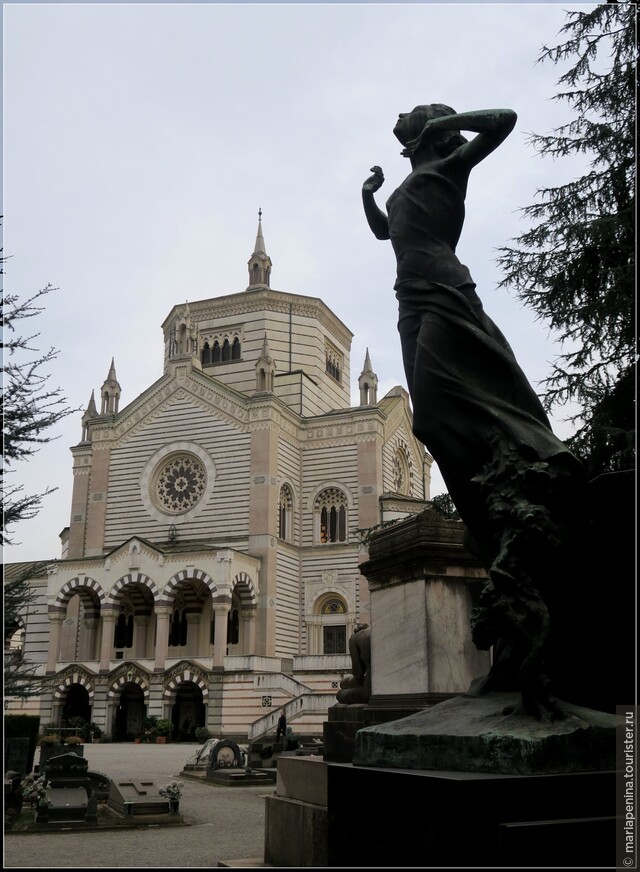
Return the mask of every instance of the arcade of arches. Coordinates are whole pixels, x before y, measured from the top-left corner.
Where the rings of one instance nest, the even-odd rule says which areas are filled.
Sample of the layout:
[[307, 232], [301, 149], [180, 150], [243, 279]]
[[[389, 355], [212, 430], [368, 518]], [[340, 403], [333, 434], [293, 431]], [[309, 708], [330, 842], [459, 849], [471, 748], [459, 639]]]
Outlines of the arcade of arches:
[[198, 578], [181, 580], [161, 596], [145, 581], [129, 581], [121, 586], [115, 595], [104, 597], [97, 587], [79, 586], [72, 588], [49, 609], [51, 628], [51, 644], [49, 649], [48, 672], [52, 673], [68, 662], [98, 663], [101, 671], [107, 670], [113, 660], [153, 660], [155, 668], [164, 668], [165, 660], [186, 657], [196, 657], [215, 666], [221, 666], [225, 655], [245, 655], [252, 652], [255, 617], [255, 595], [246, 582], [239, 581], [234, 587], [231, 597], [212, 594], [209, 586]]

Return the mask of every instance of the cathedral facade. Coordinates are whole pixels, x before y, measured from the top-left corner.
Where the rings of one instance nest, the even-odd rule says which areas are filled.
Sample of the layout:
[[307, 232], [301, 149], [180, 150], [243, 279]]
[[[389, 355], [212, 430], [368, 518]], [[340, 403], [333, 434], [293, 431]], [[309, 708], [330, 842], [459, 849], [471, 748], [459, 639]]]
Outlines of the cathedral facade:
[[[163, 322], [164, 356], [162, 377], [122, 409], [121, 390], [113, 360], [96, 404], [94, 393], [82, 418], [82, 440], [72, 448], [74, 483], [69, 525], [62, 533], [62, 559], [38, 566], [10, 565], [7, 577], [27, 576], [39, 599], [21, 630], [25, 655], [49, 681], [50, 690], [37, 700], [42, 723], [60, 724], [79, 714], [117, 741], [140, 734], [147, 714], [172, 720], [175, 737], [193, 738], [197, 726], [206, 726], [212, 734], [251, 740], [273, 729], [281, 710], [297, 734], [320, 734], [342, 677], [351, 671], [347, 643], [356, 623], [369, 623], [368, 587], [358, 567], [367, 558], [366, 535], [372, 528], [422, 510], [428, 503], [431, 458], [412, 434], [409, 395], [399, 386], [380, 398], [368, 350], [358, 381], [360, 404], [351, 406], [351, 332], [321, 299], [273, 290], [260, 219], [245, 291], [175, 306]], [[8, 710], [25, 710], [16, 700]]]

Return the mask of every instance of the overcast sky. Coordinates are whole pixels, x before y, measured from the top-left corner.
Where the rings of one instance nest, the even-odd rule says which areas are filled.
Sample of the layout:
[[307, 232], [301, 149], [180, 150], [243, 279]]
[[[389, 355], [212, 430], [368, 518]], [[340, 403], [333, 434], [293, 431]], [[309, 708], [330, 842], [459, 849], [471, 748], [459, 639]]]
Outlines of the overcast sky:
[[[537, 188], [581, 175], [580, 164], [539, 158], [527, 141], [528, 132], [546, 133], [567, 119], [568, 107], [552, 100], [563, 67], [536, 63], [543, 44], [556, 45], [568, 9], [592, 8], [595, 3], [398, 4], [4, 4], [4, 206], [5, 292], [26, 297], [49, 282], [59, 289], [44, 300], [47, 309], [19, 332], [39, 330], [39, 349], [55, 346], [61, 353], [51, 368], [51, 385], [62, 387], [70, 406], [86, 408], [92, 389], [98, 394], [114, 356], [124, 407], [163, 374], [163, 340], [160, 326], [174, 304], [244, 291], [261, 206], [266, 247], [273, 262], [272, 288], [322, 298], [354, 333], [351, 358], [352, 399], [358, 404], [357, 380], [368, 346], [381, 395], [404, 380], [396, 323], [395, 260], [389, 243], [375, 240], [363, 216], [360, 189], [373, 163], [382, 166], [387, 180], [378, 195], [381, 206], [410, 169], [392, 132], [398, 113], [428, 102], [444, 102], [459, 111], [507, 107], [519, 113], [516, 128], [507, 141], [472, 174], [467, 200], [467, 219], [457, 253], [471, 271], [487, 311], [504, 332], [534, 386], [546, 376], [559, 349], [547, 329], [507, 291], [497, 289], [496, 249], [526, 229], [517, 209], [533, 201]], [[58, 438], [16, 469], [12, 482], [24, 483], [26, 494], [57, 486], [36, 518], [15, 526], [15, 545], [5, 549], [5, 562], [60, 557], [59, 532], [69, 523], [72, 477], [70, 446], [81, 441], [81, 411], [51, 431]], [[563, 439], [571, 433], [560, 410], [553, 427]], [[432, 495], [445, 491], [439, 472], [434, 471]]]

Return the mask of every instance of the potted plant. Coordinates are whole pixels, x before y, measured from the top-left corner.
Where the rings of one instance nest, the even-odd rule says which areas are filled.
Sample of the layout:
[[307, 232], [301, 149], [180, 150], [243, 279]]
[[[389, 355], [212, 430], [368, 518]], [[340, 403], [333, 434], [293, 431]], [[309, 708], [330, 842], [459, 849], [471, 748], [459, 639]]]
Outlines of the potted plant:
[[157, 737], [156, 742], [161, 744], [166, 743], [171, 736], [173, 728], [172, 722], [167, 719], [161, 718], [157, 720], [156, 727]]
[[91, 742], [95, 743], [99, 743], [101, 739], [102, 735], [102, 731], [100, 727], [96, 724], [93, 721], [90, 725], [90, 736]]
[[58, 735], [50, 733], [42, 736], [38, 741], [38, 745], [41, 747], [49, 746], [49, 747], [62, 744]]
[[166, 797], [169, 801], [170, 813], [178, 813], [179, 809], [179, 802], [182, 794], [183, 782], [172, 780], [165, 787], [158, 790], [159, 795]]
[[68, 736], [65, 740], [64, 744], [68, 746], [74, 747], [74, 748], [80, 745], [84, 744], [84, 740], [79, 736]]
[[210, 733], [206, 727], [202, 726], [203, 727], [196, 727], [195, 734], [196, 740], [202, 743], [206, 742], [210, 737]]
[[157, 716], [145, 716], [143, 720], [143, 740], [147, 743], [155, 742], [157, 737], [157, 724], [158, 720]]

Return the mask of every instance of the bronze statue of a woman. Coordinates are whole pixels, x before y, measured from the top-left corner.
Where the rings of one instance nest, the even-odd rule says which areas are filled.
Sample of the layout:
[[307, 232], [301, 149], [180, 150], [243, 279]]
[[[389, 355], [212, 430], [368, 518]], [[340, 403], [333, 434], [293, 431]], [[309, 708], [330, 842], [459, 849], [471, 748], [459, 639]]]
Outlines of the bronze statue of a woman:
[[[377, 165], [361, 189], [366, 217], [377, 239], [390, 239], [397, 258], [396, 292], [404, 367], [413, 408], [413, 430], [436, 460], [450, 494], [467, 529], [470, 546], [486, 564], [490, 575], [471, 625], [477, 647], [494, 647], [494, 664], [483, 689], [521, 690], [526, 711], [560, 713], [550, 690], [550, 679], [564, 691], [561, 674], [572, 669], [550, 634], [550, 622], [565, 620], [565, 602], [558, 592], [575, 573], [575, 541], [580, 503], [586, 485], [581, 464], [552, 431], [546, 414], [501, 331], [485, 313], [469, 270], [455, 255], [464, 220], [466, 191], [471, 169], [496, 149], [512, 131], [517, 117], [513, 110], [501, 109], [458, 113], [444, 104], [430, 104], [399, 116], [394, 131], [411, 163], [411, 172], [387, 201], [387, 215], [375, 204], [374, 195], [385, 179]], [[478, 134], [468, 142], [461, 130]]]

